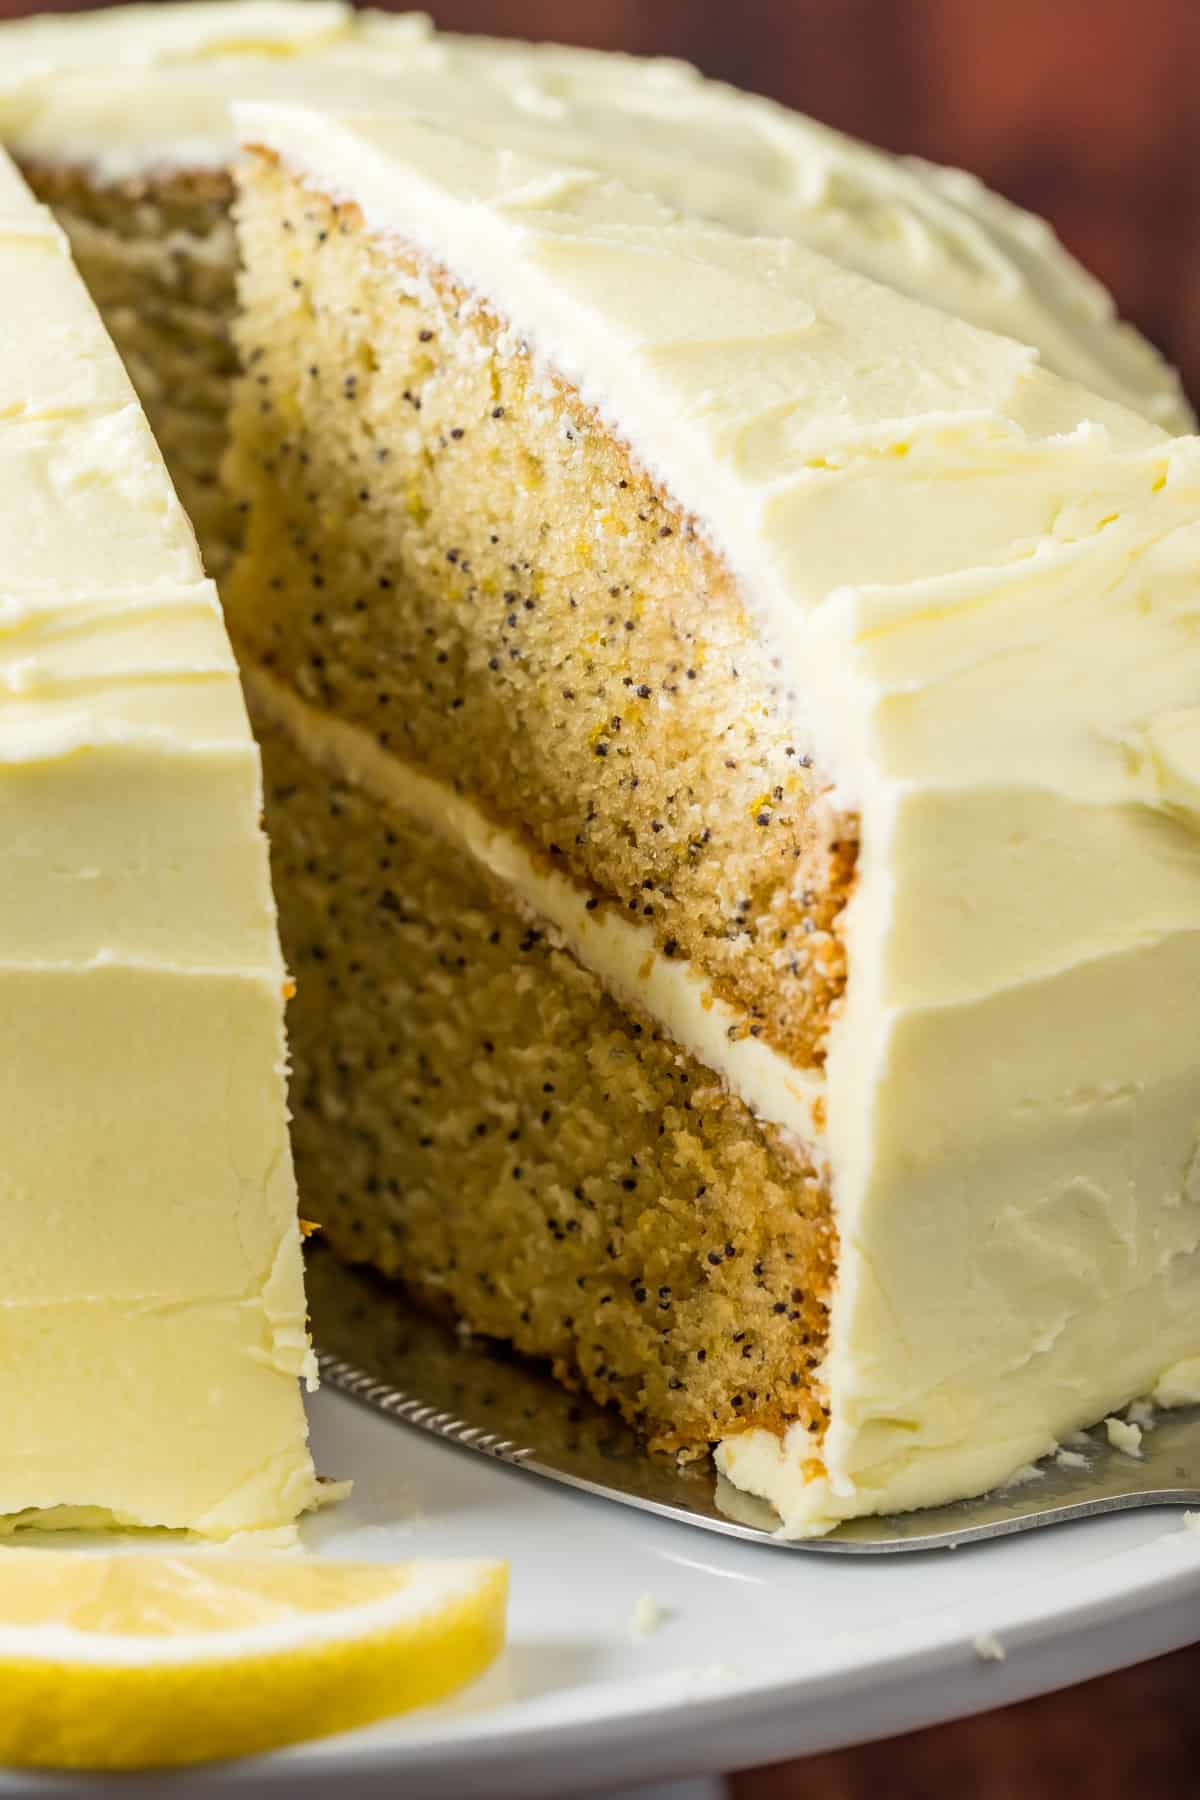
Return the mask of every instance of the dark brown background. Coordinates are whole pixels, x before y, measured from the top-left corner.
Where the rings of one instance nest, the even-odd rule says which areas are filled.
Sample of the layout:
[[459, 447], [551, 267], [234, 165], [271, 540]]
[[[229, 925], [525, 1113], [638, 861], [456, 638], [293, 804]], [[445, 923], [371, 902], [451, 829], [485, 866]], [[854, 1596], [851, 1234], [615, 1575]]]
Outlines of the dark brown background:
[[[717, 75], [761, 91], [886, 146], [969, 167], [1007, 195], [1049, 216], [1066, 242], [1116, 293], [1121, 308], [1181, 365], [1194, 400], [1200, 398], [1200, 0], [449, 0], [426, 0], [441, 26], [685, 56]], [[1200, 1647], [1060, 1695], [889, 1743], [738, 1778], [736, 1800], [1072, 1800], [1182, 1800], [1200, 1793]], [[0, 0], [0, 16], [30, 9], [18, 0]]]

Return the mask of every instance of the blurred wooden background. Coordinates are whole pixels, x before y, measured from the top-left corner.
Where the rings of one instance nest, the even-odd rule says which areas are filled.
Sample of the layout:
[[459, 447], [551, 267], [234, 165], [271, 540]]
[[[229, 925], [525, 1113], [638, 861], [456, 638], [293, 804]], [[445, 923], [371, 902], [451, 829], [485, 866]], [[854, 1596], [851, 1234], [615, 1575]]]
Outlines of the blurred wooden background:
[[[426, 0], [441, 26], [688, 57], [711, 73], [760, 91], [885, 146], [968, 167], [1011, 198], [1048, 215], [1065, 241], [1116, 294], [1121, 308], [1181, 366], [1194, 400], [1200, 402], [1200, 0]], [[1200, 1791], [1200, 1647], [1070, 1692], [908, 1738], [737, 1778], [739, 1800], [1075, 1800], [1186, 1800]], [[35, 10], [21, 0], [0, 0], [0, 16]]]

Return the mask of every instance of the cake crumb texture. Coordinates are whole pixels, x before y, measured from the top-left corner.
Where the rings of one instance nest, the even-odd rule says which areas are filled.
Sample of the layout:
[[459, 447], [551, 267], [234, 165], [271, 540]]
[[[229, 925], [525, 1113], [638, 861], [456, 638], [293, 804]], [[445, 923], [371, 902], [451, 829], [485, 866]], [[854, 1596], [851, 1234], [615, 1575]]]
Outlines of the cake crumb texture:
[[766, 650], [728, 572], [697, 531], [564, 385], [534, 372], [528, 351], [481, 305], [397, 247], [373, 242], [351, 208], [338, 208], [260, 158], [238, 204], [247, 262], [237, 336], [245, 370], [235, 406], [229, 485], [248, 502], [245, 552], [224, 589], [233, 629], [247, 660], [273, 670], [310, 703], [367, 727], [382, 745], [473, 795], [495, 819], [527, 829], [545, 854], [598, 897], [649, 923], [664, 954], [693, 958], [745, 1015], [745, 1027], [801, 1063], [819, 1064], [845, 978], [838, 922], [853, 881], [856, 827], [827, 806], [827, 785], [794, 741], [792, 687]]
[[255, 716], [267, 770], [266, 800], [286, 954], [298, 982], [290, 1017], [294, 1146], [301, 1189], [335, 1251], [352, 1261], [368, 1261], [480, 1333], [505, 1339], [624, 1413], [660, 1448], [701, 1454], [712, 1439], [751, 1425], [822, 1419], [818, 1379], [835, 1245], [825, 1184], [797, 1148], [753, 1116], [647, 1019], [633, 1016], [465, 858], [383, 801], [329, 772], [260, 711]]

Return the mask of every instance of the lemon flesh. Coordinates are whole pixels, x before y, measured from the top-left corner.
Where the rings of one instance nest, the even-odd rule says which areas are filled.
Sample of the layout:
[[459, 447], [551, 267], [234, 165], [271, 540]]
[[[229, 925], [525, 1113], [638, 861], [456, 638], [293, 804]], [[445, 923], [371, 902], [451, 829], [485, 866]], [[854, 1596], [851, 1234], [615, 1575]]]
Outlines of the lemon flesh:
[[124, 1769], [183, 1764], [256, 1752], [366, 1724], [445, 1696], [484, 1671], [504, 1645], [507, 1567], [495, 1562], [422, 1560], [385, 1566], [310, 1559], [111, 1554], [11, 1549], [0, 1551], [0, 1764], [30, 1767]]

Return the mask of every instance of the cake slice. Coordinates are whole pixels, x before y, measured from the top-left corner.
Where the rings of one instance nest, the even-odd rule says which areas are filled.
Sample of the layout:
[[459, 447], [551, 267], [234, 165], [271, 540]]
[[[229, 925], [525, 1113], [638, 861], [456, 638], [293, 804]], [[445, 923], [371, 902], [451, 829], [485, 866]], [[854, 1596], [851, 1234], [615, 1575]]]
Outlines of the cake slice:
[[72, 265], [65, 238], [0, 152], [0, 990], [6, 1042], [0, 1086], [0, 1212], [5, 1250], [0, 1289], [0, 1512], [6, 1524], [70, 1520], [189, 1528], [213, 1536], [291, 1521], [315, 1494], [297, 1377], [310, 1371], [294, 1188], [286, 1127], [282, 966], [260, 819], [261, 775], [217, 598], [121, 364]]
[[423, 122], [260, 106], [239, 113], [252, 152], [239, 205], [243, 363], [228, 476], [248, 515], [227, 601], [261, 739], [285, 943], [300, 986], [292, 1022], [297, 1167], [334, 1244], [617, 1406], [661, 1448], [717, 1458], [733, 1482], [773, 1500], [790, 1532], [981, 1491], [1134, 1396], [1200, 1394], [1200, 1069], [1192, 1015], [1200, 976], [1200, 576], [1200, 448], [1045, 372], [1033, 351], [924, 307], [792, 242], [751, 239], [676, 213], [606, 177]]
[[436, 33], [424, 17], [357, 12], [333, 0], [204, 0], [186, 5], [132, 6], [0, 23], [0, 134], [69, 233], [79, 267], [124, 358], [197, 533], [209, 571], [220, 579], [238, 538], [238, 508], [216, 480], [234, 361], [228, 334], [234, 306], [235, 249], [230, 222], [233, 99], [300, 101], [464, 120], [498, 146], [612, 173], [674, 206], [745, 232], [791, 237], [905, 293], [1038, 347], [1048, 367], [1171, 426], [1185, 428], [1192, 418], [1174, 374], [1134, 331], [1116, 320], [1111, 299], [1058, 244], [1046, 227], [962, 173], [884, 154], [766, 100], [705, 79], [681, 63]]

